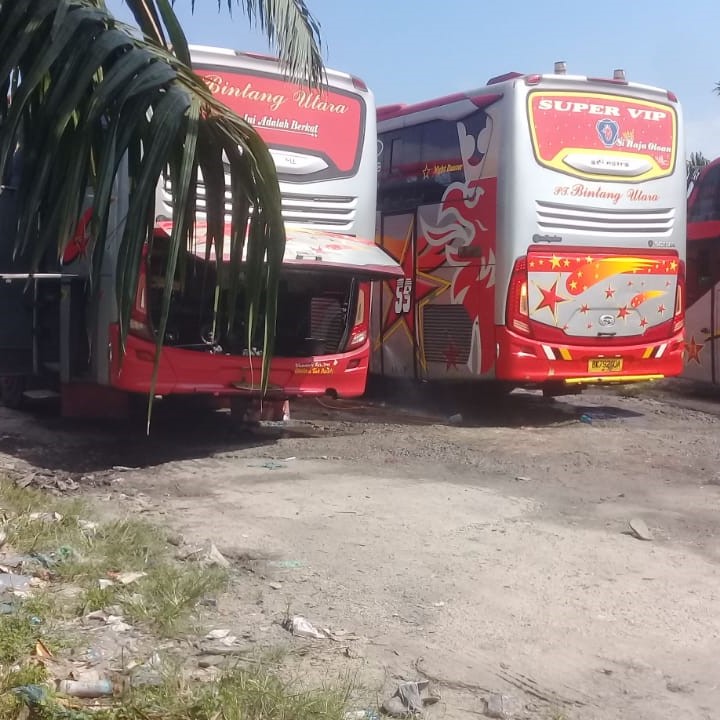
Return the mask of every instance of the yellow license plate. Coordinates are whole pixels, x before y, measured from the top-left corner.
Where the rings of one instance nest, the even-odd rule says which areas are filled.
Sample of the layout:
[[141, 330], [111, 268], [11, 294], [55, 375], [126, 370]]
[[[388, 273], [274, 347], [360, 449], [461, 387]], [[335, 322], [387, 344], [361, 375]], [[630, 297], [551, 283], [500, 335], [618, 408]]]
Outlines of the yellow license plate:
[[588, 372], [593, 373], [599, 373], [603, 374], [623, 371], [623, 358], [597, 358], [595, 359], [590, 359], [588, 363]]

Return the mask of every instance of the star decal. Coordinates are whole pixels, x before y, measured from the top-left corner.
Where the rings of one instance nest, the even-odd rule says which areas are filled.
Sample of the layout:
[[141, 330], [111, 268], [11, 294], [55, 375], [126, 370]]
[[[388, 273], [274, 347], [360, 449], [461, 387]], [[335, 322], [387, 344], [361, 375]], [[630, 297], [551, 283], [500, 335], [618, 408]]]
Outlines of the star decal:
[[663, 316], [666, 310], [666, 309], [663, 303], [658, 306], [658, 310], [657, 310], [660, 315]]
[[423, 179], [427, 179], [429, 177], [430, 173], [430, 169], [428, 165], [426, 164], [422, 172], [423, 172]]
[[444, 251], [428, 245], [424, 238], [418, 237], [418, 242], [423, 243], [418, 249], [416, 263], [413, 254], [413, 242], [414, 222], [410, 221], [404, 239], [387, 242], [385, 247], [396, 260], [403, 270], [404, 277], [383, 282], [386, 289], [387, 306], [381, 335], [377, 343], [378, 347], [402, 327], [411, 344], [416, 340], [416, 317], [422, 317], [421, 308], [435, 297], [450, 287], [450, 282], [435, 277], [427, 273], [439, 268], [445, 261]]
[[536, 285], [542, 295], [542, 299], [535, 309], [535, 312], [548, 307], [553, 317], [557, 322], [557, 305], [563, 302], [567, 302], [567, 299], [560, 296], [557, 292], [557, 287], [559, 280], [555, 280], [552, 286], [546, 289]]
[[630, 312], [630, 311], [627, 306], [622, 306], [624, 307], [619, 308], [617, 316], [618, 318], [625, 319], [627, 318]]
[[616, 291], [613, 287], [609, 285], [605, 290], [606, 299], [612, 299]]
[[585, 314], [587, 314], [589, 311], [589, 307], [587, 304], [583, 304], [580, 308], [580, 313]]
[[551, 260], [551, 268], [554, 269], [560, 267], [561, 263], [561, 258], [560, 258], [553, 254]]
[[642, 317], [640, 321], [640, 327], [644, 328], [643, 329], [649, 324], [646, 318]]
[[693, 335], [690, 341], [685, 343], [686, 359], [687, 364], [693, 359], [699, 366], [701, 364], [700, 357], [700, 353], [705, 344], [697, 343]]

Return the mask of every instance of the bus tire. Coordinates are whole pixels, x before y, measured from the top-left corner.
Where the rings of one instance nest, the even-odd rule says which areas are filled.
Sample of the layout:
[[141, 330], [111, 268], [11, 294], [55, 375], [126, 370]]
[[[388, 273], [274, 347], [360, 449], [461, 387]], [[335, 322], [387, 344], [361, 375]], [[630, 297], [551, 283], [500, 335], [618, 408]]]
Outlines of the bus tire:
[[4, 406], [16, 410], [21, 409], [24, 404], [24, 394], [26, 387], [26, 379], [22, 376], [4, 376], [0, 378], [0, 398]]

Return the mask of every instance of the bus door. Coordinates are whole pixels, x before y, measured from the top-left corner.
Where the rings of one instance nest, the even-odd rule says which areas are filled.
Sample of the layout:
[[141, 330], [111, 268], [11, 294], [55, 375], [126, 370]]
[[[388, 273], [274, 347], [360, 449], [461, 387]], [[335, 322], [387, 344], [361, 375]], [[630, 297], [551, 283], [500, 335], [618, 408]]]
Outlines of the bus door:
[[720, 349], [717, 344], [720, 333], [720, 237], [689, 240], [687, 248], [687, 266], [686, 347], [684, 376], [690, 379], [720, 383]]
[[414, 212], [382, 213], [379, 220], [378, 241], [381, 247], [392, 256], [401, 267], [403, 276], [376, 283], [374, 303], [374, 354], [373, 371], [383, 376], [414, 379], [418, 378], [417, 337], [418, 320], [415, 299], [417, 218]]

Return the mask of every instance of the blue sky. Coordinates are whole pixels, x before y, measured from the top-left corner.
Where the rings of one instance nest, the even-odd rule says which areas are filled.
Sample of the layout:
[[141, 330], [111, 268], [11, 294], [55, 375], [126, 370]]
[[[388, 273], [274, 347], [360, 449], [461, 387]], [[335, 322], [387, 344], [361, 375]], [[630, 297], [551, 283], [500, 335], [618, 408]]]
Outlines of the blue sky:
[[[554, 60], [566, 60], [569, 73], [608, 77], [614, 68], [625, 68], [628, 79], [669, 89], [677, 94], [684, 109], [687, 151], [701, 150], [709, 158], [720, 156], [720, 96], [713, 91], [720, 78], [720, 58], [716, 52], [720, 22], [717, 0], [602, 0], [594, 3], [565, 0], [505, 2], [476, 0], [306, 0], [322, 27], [326, 65], [361, 77], [375, 93], [377, 104], [412, 102], [482, 86], [488, 78], [512, 70], [531, 73], [552, 71]], [[176, 8], [191, 43], [265, 52], [268, 46], [258, 30], [252, 31], [240, 9], [230, 18], [225, 0], [219, 13], [216, 0], [196, 0], [195, 15], [190, 13], [190, 0], [176, 0]], [[107, 0], [111, 9], [124, 19], [129, 18], [121, 0]]]

